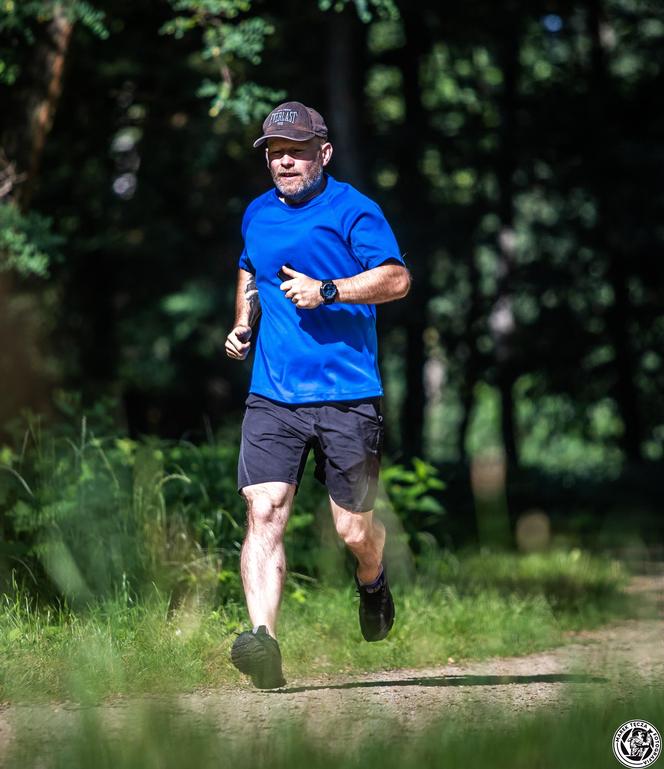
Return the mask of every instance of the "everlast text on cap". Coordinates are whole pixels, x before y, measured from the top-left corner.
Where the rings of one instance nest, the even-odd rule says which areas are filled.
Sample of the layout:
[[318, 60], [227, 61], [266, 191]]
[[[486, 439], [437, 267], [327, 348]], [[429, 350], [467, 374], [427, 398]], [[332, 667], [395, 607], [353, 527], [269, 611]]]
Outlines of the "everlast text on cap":
[[263, 134], [254, 143], [252, 147], [256, 148], [260, 146], [270, 138], [284, 138], [299, 141], [306, 141], [316, 136], [327, 139], [328, 135], [328, 130], [323, 118], [319, 112], [299, 102], [286, 102], [276, 107], [267, 117], [262, 126]]

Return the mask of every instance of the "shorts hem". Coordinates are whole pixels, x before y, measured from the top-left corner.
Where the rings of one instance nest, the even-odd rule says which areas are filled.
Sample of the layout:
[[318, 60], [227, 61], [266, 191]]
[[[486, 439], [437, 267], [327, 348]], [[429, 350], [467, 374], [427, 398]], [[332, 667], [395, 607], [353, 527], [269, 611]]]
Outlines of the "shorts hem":
[[270, 476], [271, 477], [261, 478], [258, 480], [251, 480], [251, 482], [247, 483], [242, 486], [238, 486], [237, 490], [240, 495], [242, 490], [248, 486], [259, 485], [264, 483], [279, 482], [285, 483], [291, 485], [296, 485], [296, 491], [299, 486], [299, 482], [295, 479], [291, 479], [277, 478]]
[[353, 509], [357, 506], [351, 505], [347, 505], [343, 503], [337, 499], [330, 493], [328, 488], [328, 494], [330, 498], [336, 504], [341, 507], [345, 510], [352, 513], [364, 513], [369, 512], [374, 510], [375, 506], [375, 499], [374, 504], [370, 506], [365, 509]]

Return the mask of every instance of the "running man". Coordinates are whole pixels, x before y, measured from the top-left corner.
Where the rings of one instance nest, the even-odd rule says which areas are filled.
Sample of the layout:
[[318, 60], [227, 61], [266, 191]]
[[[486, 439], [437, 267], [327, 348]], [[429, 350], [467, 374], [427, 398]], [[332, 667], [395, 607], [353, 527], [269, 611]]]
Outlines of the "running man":
[[[382, 561], [386, 529], [373, 515], [382, 446], [383, 422], [380, 406], [383, 391], [377, 362], [376, 305], [405, 297], [411, 281], [391, 229], [378, 206], [348, 184], [340, 183], [324, 172], [334, 152], [325, 123], [320, 113], [296, 101], [277, 106], [263, 122], [263, 133], [252, 146], [265, 148], [265, 159], [275, 186], [248, 205], [242, 224], [244, 247], [239, 263], [234, 326], [224, 343], [228, 357], [244, 361], [256, 339], [252, 378], [243, 422], [237, 486], [247, 503], [247, 531], [241, 554], [241, 573], [252, 630], [239, 634], [231, 650], [232, 662], [260, 688], [267, 689], [285, 685], [276, 630], [286, 568], [283, 540], [285, 528], [309, 450], [314, 449], [317, 479], [327, 486], [333, 519], [338, 534], [357, 559], [356, 581], [360, 597], [359, 620], [366, 641], [380, 641], [390, 632], [394, 619], [394, 606]], [[261, 321], [257, 340], [253, 330], [260, 315]]]

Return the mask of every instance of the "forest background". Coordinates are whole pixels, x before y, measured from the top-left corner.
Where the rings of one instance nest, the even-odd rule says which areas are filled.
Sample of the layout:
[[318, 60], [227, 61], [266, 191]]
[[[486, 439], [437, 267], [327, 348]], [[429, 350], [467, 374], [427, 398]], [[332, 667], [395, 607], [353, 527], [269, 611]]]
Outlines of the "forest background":
[[[662, 546], [661, 478], [664, 467], [664, 306], [662, 247], [664, 236], [664, 7], [654, 0], [553, 0], [450, 3], [389, 0], [282, 0], [90, 0], [0, 0], [0, 387], [2, 555], [5, 572], [38, 556], [62, 591], [99, 564], [90, 540], [102, 536], [123, 501], [172, 543], [174, 503], [199, 546], [239, 543], [242, 511], [234, 487], [234, 464], [250, 366], [227, 360], [222, 345], [231, 325], [242, 213], [249, 201], [270, 186], [261, 152], [250, 147], [268, 110], [280, 101], [297, 98], [325, 115], [335, 149], [331, 172], [377, 200], [392, 225], [414, 279], [408, 299], [378, 308], [387, 423], [388, 491], [416, 550], [430, 537], [447, 548], [489, 538], [506, 543], [524, 512], [566, 542], [594, 547]], [[53, 566], [52, 552], [66, 537], [79, 571]], [[103, 581], [127, 571], [106, 554]], [[78, 538], [94, 507], [97, 527]], [[482, 524], [506, 515], [507, 529]], [[301, 547], [301, 571], [314, 568]], [[125, 525], [123, 553], [134, 530]]]

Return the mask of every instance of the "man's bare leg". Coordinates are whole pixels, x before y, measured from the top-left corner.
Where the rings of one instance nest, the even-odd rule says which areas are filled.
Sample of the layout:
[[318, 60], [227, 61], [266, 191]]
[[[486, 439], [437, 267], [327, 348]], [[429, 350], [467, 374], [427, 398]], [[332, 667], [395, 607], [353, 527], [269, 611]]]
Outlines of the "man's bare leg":
[[248, 611], [254, 628], [264, 624], [270, 635], [276, 639], [277, 620], [286, 572], [286, 563], [283, 538], [295, 492], [295, 485], [279, 482], [271, 482], [244, 487], [242, 493], [247, 502], [247, 532], [241, 554], [241, 573]]
[[366, 641], [379, 641], [385, 638], [393, 626], [395, 615], [394, 602], [385, 576], [381, 570], [386, 534], [384, 525], [374, 518], [373, 511], [359, 513], [346, 510], [336, 503], [330, 498], [331, 509], [338, 534], [357, 559], [356, 577], [359, 583], [358, 590], [360, 596], [359, 613], [360, 628]]
[[380, 573], [386, 534], [384, 525], [374, 517], [373, 511], [359, 513], [346, 510], [338, 504], [330, 496], [330, 503], [332, 514], [337, 532], [346, 545], [357, 558], [357, 576], [360, 582], [364, 584], [370, 583], [377, 579]]

